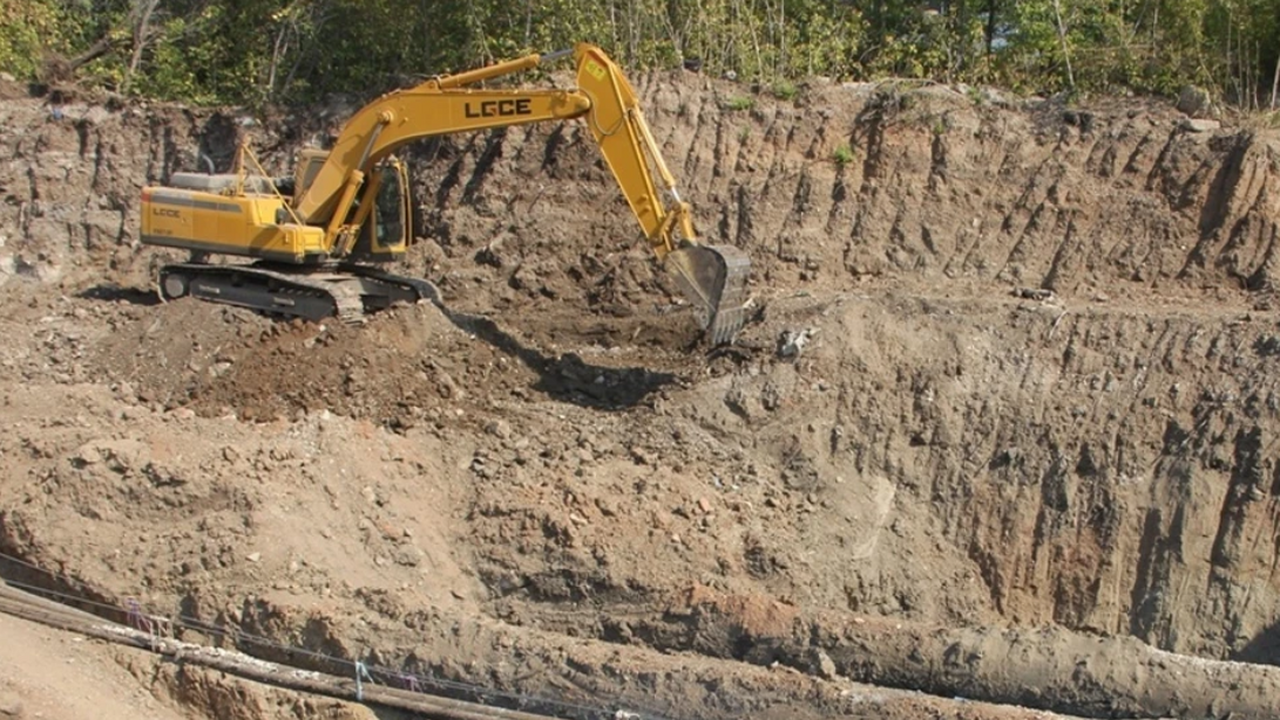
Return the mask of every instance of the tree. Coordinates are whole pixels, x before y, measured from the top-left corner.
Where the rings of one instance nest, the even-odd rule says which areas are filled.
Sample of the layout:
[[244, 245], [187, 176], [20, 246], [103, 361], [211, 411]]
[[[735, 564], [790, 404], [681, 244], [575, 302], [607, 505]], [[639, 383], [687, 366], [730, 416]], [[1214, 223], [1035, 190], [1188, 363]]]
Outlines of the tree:
[[309, 101], [336, 92], [375, 93], [425, 75], [457, 70], [528, 52], [565, 48], [584, 40], [600, 44], [629, 68], [674, 67], [696, 58], [702, 70], [766, 83], [817, 74], [843, 78], [902, 76], [966, 82], [997, 82], [1026, 91], [1133, 89], [1173, 94], [1193, 82], [1245, 107], [1265, 107], [1280, 90], [1280, 2], [1273, 0], [663, 0], [435, 0], [0, 0], [0, 68], [32, 80], [45, 69], [132, 93], [197, 102], [244, 103]]

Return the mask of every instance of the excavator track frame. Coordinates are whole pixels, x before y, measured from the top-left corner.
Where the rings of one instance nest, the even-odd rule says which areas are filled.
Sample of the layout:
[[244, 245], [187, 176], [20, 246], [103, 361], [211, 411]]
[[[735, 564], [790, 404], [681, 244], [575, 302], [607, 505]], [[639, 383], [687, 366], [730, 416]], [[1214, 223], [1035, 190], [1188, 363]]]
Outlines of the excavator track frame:
[[190, 297], [216, 303], [246, 308], [269, 315], [318, 322], [333, 317], [346, 324], [360, 324], [367, 315], [399, 302], [414, 303], [424, 299], [438, 301], [439, 295], [433, 284], [424, 280], [399, 276], [363, 266], [327, 265], [304, 268], [259, 262], [245, 265], [214, 265], [202, 263], [181, 263], [166, 265], [160, 269], [158, 283], [161, 298], [167, 301]]

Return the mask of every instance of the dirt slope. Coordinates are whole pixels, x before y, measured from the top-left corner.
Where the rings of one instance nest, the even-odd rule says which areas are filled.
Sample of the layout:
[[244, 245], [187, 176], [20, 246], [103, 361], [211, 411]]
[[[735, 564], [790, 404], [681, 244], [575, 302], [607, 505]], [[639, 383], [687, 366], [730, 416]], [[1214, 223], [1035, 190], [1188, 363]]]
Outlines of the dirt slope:
[[[708, 237], [751, 253], [758, 314], [735, 348], [706, 354], [689, 313], [637, 244], [631, 220], [583, 128], [570, 125], [428, 141], [412, 149], [422, 235], [408, 269], [440, 282], [449, 309], [397, 308], [361, 327], [289, 325], [193, 302], [153, 303], [147, 273], [159, 254], [136, 247], [137, 189], [205, 155], [225, 164], [238, 135], [251, 136], [276, 168], [324, 122], [287, 117], [262, 125], [234, 115], [24, 99], [0, 107], [0, 280], [7, 343], [0, 351], [7, 473], [0, 480], [0, 551], [59, 573], [61, 586], [114, 602], [131, 599], [349, 659], [371, 652], [385, 666], [578, 702], [598, 697], [655, 713], [696, 717], [850, 713], [914, 718], [913, 697], [851, 685], [851, 679], [1099, 716], [1217, 713], [1264, 717], [1278, 683], [1272, 668], [1238, 665], [1251, 696], [1218, 697], [1219, 665], [1187, 663], [1186, 688], [1165, 698], [1156, 672], [1096, 681], [1065, 657], [1170, 664], [1144, 645], [1201, 658], [1276, 664], [1280, 608], [1276, 377], [1279, 330], [1272, 306], [1280, 190], [1280, 137], [1273, 132], [1195, 127], [1161, 104], [1126, 100], [1073, 107], [964, 88], [815, 84], [790, 103], [696, 76], [641, 77], [649, 120]], [[897, 645], [822, 633], [855, 620], [991, 634], [936, 638], [1001, 654], [1001, 628], [1051, 628], [1016, 636], [1046, 660], [1035, 693], [1012, 692], [997, 679], [1019, 669], [1016, 661], [895, 656]], [[929, 700], [942, 717], [999, 717], [997, 707]], [[933, 687], [941, 666], [973, 682]], [[648, 649], [693, 653], [675, 661]]]

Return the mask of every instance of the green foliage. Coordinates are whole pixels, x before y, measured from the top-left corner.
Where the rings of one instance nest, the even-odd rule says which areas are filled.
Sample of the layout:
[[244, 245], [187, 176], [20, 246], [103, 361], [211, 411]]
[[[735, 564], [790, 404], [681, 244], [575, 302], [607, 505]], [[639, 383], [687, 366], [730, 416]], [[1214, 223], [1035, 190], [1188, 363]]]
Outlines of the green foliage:
[[1272, 0], [1157, 0], [1134, 4], [1113, 0], [1032, 0], [1012, 4], [1005, 13], [1011, 29], [1008, 46], [996, 55], [1000, 80], [1017, 88], [1043, 92], [1070, 89], [1110, 91], [1123, 87], [1172, 95], [1188, 84], [1203, 85], [1249, 107], [1260, 104], [1254, 96], [1261, 92], [1280, 51], [1280, 4]]
[[[531, 52], [568, 48], [580, 40], [598, 43], [630, 70], [675, 68], [692, 59], [710, 77], [733, 71], [740, 80], [761, 84], [784, 102], [797, 98], [796, 79], [815, 76], [857, 80], [892, 76], [974, 84], [997, 83], [1027, 92], [1106, 91], [1125, 88], [1171, 94], [1192, 83], [1246, 107], [1266, 106], [1280, 49], [1280, 1], [1260, 0], [992, 0], [925, 3], [903, 0], [512, 0], [223, 0], [0, 0], [0, 69], [28, 79], [40, 78], [53, 58], [78, 79], [139, 95], [207, 103], [248, 103], [313, 100], [338, 92], [366, 95], [400, 86], [415, 78], [454, 71]], [[731, 109], [749, 109], [745, 99], [733, 99]]]
[[774, 83], [771, 89], [773, 95], [777, 98], [784, 101], [792, 101], [799, 95], [799, 87], [793, 82], [784, 78]]
[[34, 78], [41, 68], [45, 51], [61, 44], [61, 25], [54, 4], [31, 0], [0, 0], [0, 70], [25, 78]]
[[727, 110], [738, 112], [752, 110], [755, 106], [755, 101], [752, 97], [744, 95], [732, 97], [725, 101], [724, 106]]
[[832, 158], [838, 167], [843, 167], [851, 163], [855, 158], [854, 151], [847, 142], [836, 147], [833, 153]]

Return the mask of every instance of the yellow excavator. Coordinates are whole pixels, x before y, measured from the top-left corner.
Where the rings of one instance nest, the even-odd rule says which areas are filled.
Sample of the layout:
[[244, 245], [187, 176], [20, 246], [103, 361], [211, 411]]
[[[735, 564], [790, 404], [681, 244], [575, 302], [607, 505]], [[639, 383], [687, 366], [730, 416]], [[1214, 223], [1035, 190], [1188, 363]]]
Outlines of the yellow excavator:
[[[618, 66], [598, 47], [581, 43], [573, 50], [531, 55], [452, 75], [433, 78], [413, 87], [390, 92], [363, 107], [345, 125], [330, 150], [308, 149], [301, 152], [293, 176], [276, 180], [242, 171], [224, 174], [174, 173], [167, 185], [146, 187], [142, 192], [142, 243], [191, 251], [191, 260], [161, 268], [158, 292], [167, 299], [189, 296], [312, 321], [334, 316], [351, 321], [396, 302], [437, 298], [428, 281], [389, 274], [377, 266], [403, 257], [412, 235], [408, 172], [393, 153], [407, 143], [430, 136], [538, 122], [584, 119], [654, 252], [701, 314], [708, 339], [715, 345], [731, 342], [745, 321], [745, 281], [750, 268], [748, 257], [736, 247], [699, 244], [689, 206], [681, 197], [639, 107], [637, 95]], [[475, 85], [571, 55], [576, 63], [576, 89], [486, 89]], [[251, 257], [252, 262], [212, 263], [211, 256]]]

